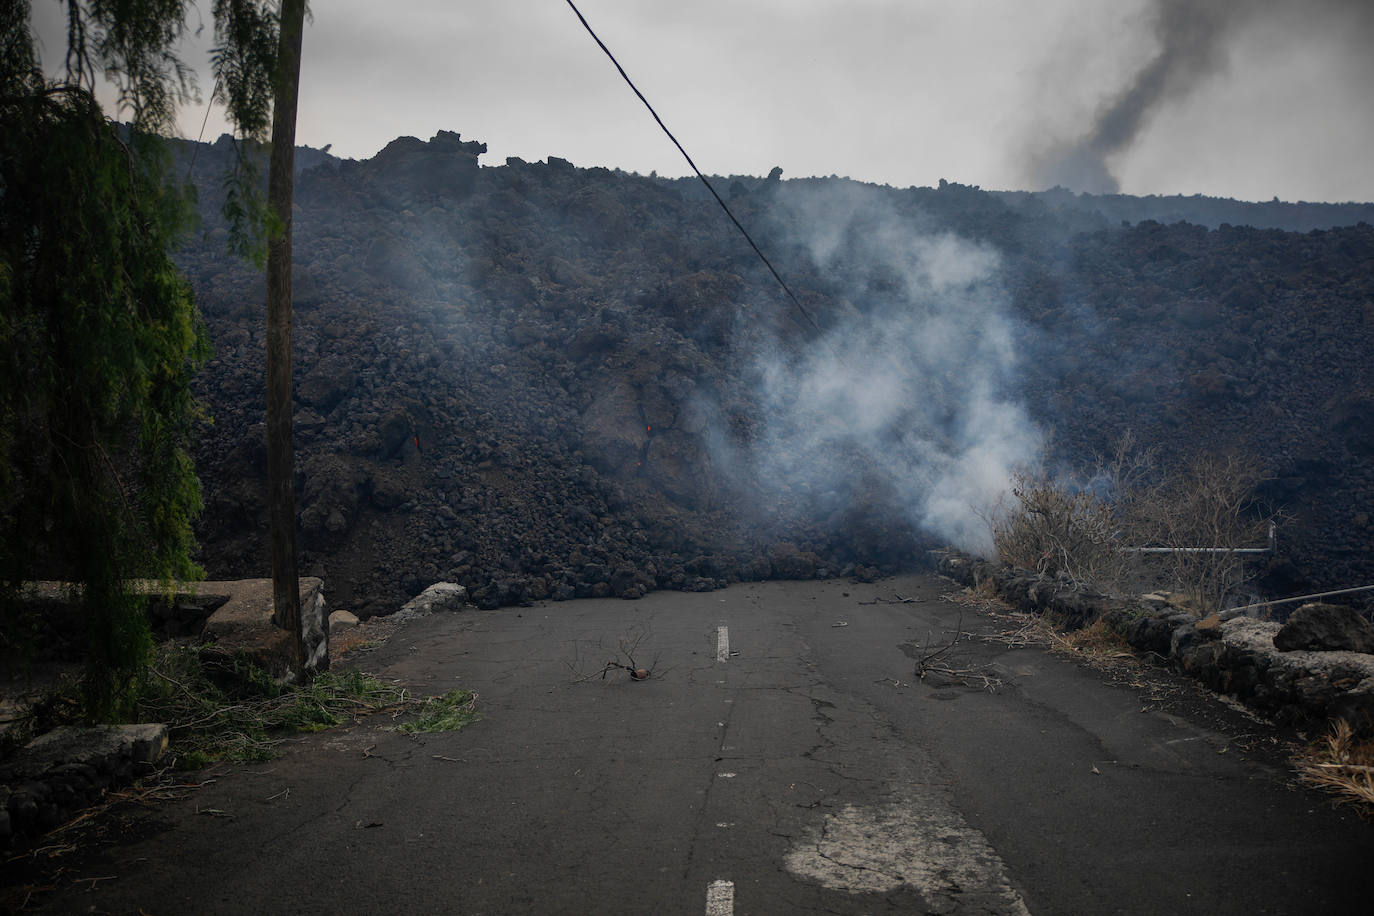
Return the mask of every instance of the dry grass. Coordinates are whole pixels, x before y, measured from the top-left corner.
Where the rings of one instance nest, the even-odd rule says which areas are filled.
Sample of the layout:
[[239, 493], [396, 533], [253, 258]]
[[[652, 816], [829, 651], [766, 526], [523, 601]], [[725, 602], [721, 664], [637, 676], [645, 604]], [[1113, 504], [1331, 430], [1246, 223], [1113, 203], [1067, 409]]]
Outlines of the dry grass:
[[355, 656], [385, 645], [401, 624], [388, 617], [373, 617], [357, 626], [343, 631], [330, 637], [329, 646], [331, 664], [336, 664], [348, 657]]
[[996, 596], [989, 580], [976, 589], [966, 589], [942, 595], [942, 599], [969, 608], [1010, 625], [1007, 629], [983, 638], [988, 641], [1003, 643], [1012, 648], [1039, 646], [1063, 655], [1068, 655], [1102, 665], [1117, 664], [1126, 660], [1134, 660], [1135, 656], [1125, 638], [1102, 619], [1078, 630], [1066, 631], [1057, 626], [1051, 617], [1018, 611], [1010, 604]]
[[1374, 738], [1357, 739], [1351, 726], [1343, 719], [1338, 719], [1324, 738], [1313, 745], [1296, 759], [1301, 780], [1335, 794], [1338, 802], [1357, 806], [1365, 817], [1374, 817]]
[[975, 608], [1013, 626], [983, 638], [1005, 644], [1011, 648], [1034, 646], [1045, 648], [1056, 654], [1073, 657], [1098, 667], [1112, 667], [1136, 663], [1136, 656], [1122, 634], [1100, 619], [1078, 630], [1066, 631], [1057, 626], [1054, 620], [1042, 615], [1016, 611], [1003, 601], [983, 598], [966, 589], [963, 593], [942, 596], [947, 600]]
[[1015, 612], [1013, 606], [997, 595], [995, 587], [991, 580], [986, 580], [975, 588], [966, 588], [956, 592], [947, 593], [940, 596], [944, 600], [981, 612], [1002, 615]]
[[1134, 657], [1131, 647], [1121, 633], [1114, 629], [1104, 619], [1098, 619], [1091, 624], [1078, 630], [1066, 633], [1059, 637], [1057, 647], [1063, 651], [1091, 659], [1104, 662]]

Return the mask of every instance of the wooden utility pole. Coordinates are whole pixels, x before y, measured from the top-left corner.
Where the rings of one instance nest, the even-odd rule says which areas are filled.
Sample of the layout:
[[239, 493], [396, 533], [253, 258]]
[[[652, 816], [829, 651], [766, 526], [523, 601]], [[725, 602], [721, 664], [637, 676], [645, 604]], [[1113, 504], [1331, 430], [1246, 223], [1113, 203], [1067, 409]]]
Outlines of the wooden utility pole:
[[302, 629], [297, 557], [292, 418], [292, 211], [295, 129], [303, 26], [306, 0], [282, 0], [276, 82], [274, 96], [268, 198], [269, 214], [267, 273], [267, 412], [268, 492], [275, 624], [292, 635], [295, 673], [304, 678], [307, 656]]

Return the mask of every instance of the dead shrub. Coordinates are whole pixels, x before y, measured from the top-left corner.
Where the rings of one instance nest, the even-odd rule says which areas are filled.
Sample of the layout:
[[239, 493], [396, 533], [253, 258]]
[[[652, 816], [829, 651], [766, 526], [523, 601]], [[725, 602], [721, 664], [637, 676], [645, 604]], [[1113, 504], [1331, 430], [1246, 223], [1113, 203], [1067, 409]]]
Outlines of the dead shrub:
[[1011, 503], [1001, 506], [991, 519], [994, 546], [1001, 562], [1111, 594], [1167, 587], [1188, 596], [1188, 604], [1203, 616], [1222, 607], [1227, 595], [1247, 577], [1246, 555], [1233, 552], [1238, 548], [1263, 546], [1276, 515], [1261, 508], [1253, 494], [1264, 477], [1258, 459], [1233, 453], [1197, 455], [1175, 469], [1163, 471], [1153, 450], [1138, 448], [1129, 433], [1122, 437], [1110, 458], [1100, 460], [1078, 475], [1051, 478], [1044, 470], [1023, 470], [1014, 476]]
[[1099, 458], [1078, 474], [1052, 477], [1042, 469], [1020, 471], [1013, 477], [1012, 504], [999, 507], [992, 520], [994, 545], [1002, 562], [1054, 578], [1110, 592], [1136, 588], [1138, 557], [1122, 549], [1130, 542], [1123, 530], [1132, 504], [1154, 466], [1154, 450], [1138, 449], [1129, 431], [1120, 438], [1110, 457]]
[[1116, 524], [1111, 507], [1087, 490], [1075, 490], [1050, 478], [1042, 472], [1019, 472], [1014, 479], [1012, 491], [1015, 505], [997, 514], [992, 525], [994, 546], [1002, 563], [1033, 570], [1050, 578], [1066, 578], [1076, 583], [1084, 584], [1102, 579], [1106, 570], [1114, 561]]
[[1228, 594], [1248, 578], [1246, 556], [1232, 549], [1264, 546], [1277, 516], [1260, 505], [1254, 493], [1265, 477], [1258, 459], [1237, 453], [1199, 454], [1188, 460], [1180, 470], [1136, 491], [1128, 504], [1124, 528], [1140, 546], [1174, 548], [1166, 557], [1172, 585], [1190, 597], [1203, 614], [1221, 609]]

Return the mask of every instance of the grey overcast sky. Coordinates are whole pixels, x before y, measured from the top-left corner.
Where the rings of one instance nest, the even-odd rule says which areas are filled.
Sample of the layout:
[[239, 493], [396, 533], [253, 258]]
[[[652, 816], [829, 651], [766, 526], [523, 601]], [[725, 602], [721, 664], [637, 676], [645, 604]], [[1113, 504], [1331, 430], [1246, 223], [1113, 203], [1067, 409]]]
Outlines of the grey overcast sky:
[[[1137, 194], [1202, 194], [1251, 200], [1372, 201], [1374, 193], [1374, 0], [577, 0], [579, 8], [705, 172], [761, 175], [780, 165], [786, 177], [834, 174], [896, 186], [933, 185], [941, 178], [996, 189], [1066, 187]], [[430, 137], [442, 128], [488, 144], [487, 164], [560, 156], [577, 164], [680, 176], [689, 169], [562, 0], [314, 0], [304, 42], [298, 141], [356, 159], [370, 157], [396, 136]], [[32, 0], [45, 65], [60, 66], [63, 50], [62, 3]], [[211, 25], [205, 0], [204, 34], [187, 42], [187, 61], [207, 73]], [[205, 108], [183, 111], [181, 134], [198, 137]], [[213, 141], [227, 126], [213, 110], [204, 137]], [[213, 82], [202, 74], [201, 87], [206, 98]]]

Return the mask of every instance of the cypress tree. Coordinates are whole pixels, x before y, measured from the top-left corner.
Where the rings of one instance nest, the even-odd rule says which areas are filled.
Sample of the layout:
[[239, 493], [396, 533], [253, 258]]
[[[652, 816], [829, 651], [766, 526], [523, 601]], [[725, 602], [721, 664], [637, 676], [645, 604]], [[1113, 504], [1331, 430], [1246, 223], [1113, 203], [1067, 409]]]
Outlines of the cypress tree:
[[[184, 0], [70, 3], [65, 78], [46, 80], [33, 47], [27, 0], [3, 4], [0, 26], [0, 610], [8, 615], [23, 581], [56, 577], [73, 583], [89, 631], [85, 689], [92, 714], [118, 714], [146, 663], [151, 637], [139, 581], [195, 578], [191, 522], [201, 506], [199, 485], [188, 449], [199, 414], [189, 381], [209, 350], [190, 287], [171, 257], [191, 225], [193, 200], [172, 174], [166, 140], [177, 104], [194, 95], [190, 72], [174, 53], [191, 6]], [[276, 24], [265, 3], [217, 0], [216, 17], [224, 23], [215, 62], [232, 117], [261, 118], [270, 105], [260, 91], [270, 80]], [[94, 99], [97, 70], [116, 84], [125, 125], [111, 120]]]

